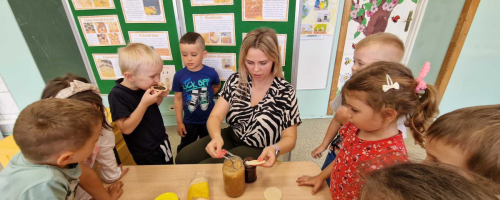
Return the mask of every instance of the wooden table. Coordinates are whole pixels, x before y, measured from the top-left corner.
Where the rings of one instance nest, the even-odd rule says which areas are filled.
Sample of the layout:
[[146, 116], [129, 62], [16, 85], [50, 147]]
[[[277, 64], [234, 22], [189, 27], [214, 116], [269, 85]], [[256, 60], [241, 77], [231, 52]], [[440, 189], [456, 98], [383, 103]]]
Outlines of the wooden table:
[[[142, 199], [147, 200], [152, 200], [163, 193], [172, 192], [178, 195], [181, 200], [186, 200], [190, 182], [194, 174], [198, 171], [207, 171], [210, 176], [209, 184], [211, 200], [235, 199], [227, 196], [224, 191], [224, 186], [222, 174], [222, 164], [202, 164], [198, 165], [140, 166], [123, 166], [131, 169], [122, 179], [124, 192], [120, 199], [121, 200], [133, 199], [134, 200]], [[319, 174], [321, 170], [315, 163], [309, 162], [279, 162], [272, 168], [257, 167], [257, 178], [256, 182], [246, 185], [246, 189], [244, 194], [236, 199], [260, 199], [264, 200], [264, 190], [269, 187], [277, 187], [282, 191], [283, 195], [282, 200], [299, 199], [305, 199], [309, 200], [320, 199], [332, 199], [327, 186], [325, 182], [319, 192], [315, 195], [311, 195], [312, 187], [302, 186], [297, 186], [296, 180], [299, 176], [306, 175], [315, 175]]]

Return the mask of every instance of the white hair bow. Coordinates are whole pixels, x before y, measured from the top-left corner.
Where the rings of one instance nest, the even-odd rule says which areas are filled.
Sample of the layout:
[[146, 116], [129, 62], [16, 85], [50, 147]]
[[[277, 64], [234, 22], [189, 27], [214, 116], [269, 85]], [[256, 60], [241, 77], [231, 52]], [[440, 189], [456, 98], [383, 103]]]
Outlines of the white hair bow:
[[387, 85], [383, 85], [382, 88], [384, 92], [386, 92], [391, 89], [393, 89], [398, 90], [399, 88], [399, 83], [397, 82], [393, 83], [393, 82], [391, 78], [387, 73], [386, 75]]
[[67, 88], [63, 89], [60, 91], [58, 93], [54, 98], [66, 99], [67, 98], [77, 93], [87, 91], [92, 91], [97, 94], [100, 95], [100, 91], [99, 91], [98, 87], [92, 84], [83, 82], [78, 80], [73, 80], [73, 82], [70, 82], [70, 86]]

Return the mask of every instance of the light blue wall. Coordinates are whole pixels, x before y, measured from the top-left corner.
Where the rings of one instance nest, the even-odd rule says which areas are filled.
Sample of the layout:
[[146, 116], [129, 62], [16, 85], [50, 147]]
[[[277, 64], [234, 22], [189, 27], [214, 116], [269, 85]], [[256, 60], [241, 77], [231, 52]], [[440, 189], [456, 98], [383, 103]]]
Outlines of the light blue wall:
[[10, 6], [6, 0], [1, 0], [0, 5], [0, 71], [18, 106], [21, 110], [33, 102], [39, 99], [42, 91], [45, 85], [24, 38], [11, 10]]
[[500, 104], [500, 27], [498, 27], [498, 21], [494, 13], [498, 13], [498, 9], [500, 6], [500, 1], [496, 0], [482, 0], [479, 6], [455, 68], [440, 105], [440, 110], [442, 114], [461, 108], [478, 105], [496, 104]]

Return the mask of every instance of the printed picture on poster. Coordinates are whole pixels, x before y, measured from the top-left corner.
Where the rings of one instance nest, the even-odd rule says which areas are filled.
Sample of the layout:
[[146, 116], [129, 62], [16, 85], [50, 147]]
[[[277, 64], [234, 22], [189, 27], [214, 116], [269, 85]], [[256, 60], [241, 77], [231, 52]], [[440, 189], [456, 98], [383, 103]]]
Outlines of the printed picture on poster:
[[233, 5], [233, 0], [191, 0], [191, 6], [212, 6], [229, 5]]
[[130, 42], [137, 43], [142, 43], [146, 45], [151, 47], [153, 49], [160, 55], [163, 60], [172, 60], [173, 58], [171, 52], [171, 50], [169, 40], [168, 31], [153, 31], [149, 32], [143, 31], [145, 32], [139, 31], [129, 31]]
[[331, 13], [329, 12], [317, 12], [317, 17], [316, 22], [319, 23], [326, 23], [330, 22], [331, 17]]
[[236, 72], [236, 64], [237, 62], [235, 53], [208, 53], [206, 58], [203, 59], [203, 64], [210, 67], [214, 68], [217, 72], [221, 81], [226, 81], [229, 76]]
[[84, 10], [103, 9], [115, 9], [115, 6], [113, 0], [72, 0], [75, 10]]
[[108, 15], [104, 16], [82, 16], [78, 17], [79, 23], [87, 43], [90, 46], [106, 46], [125, 45], [125, 43], [117, 15]]
[[[303, 0], [302, 13], [302, 18], [301, 35], [333, 35], [335, 31], [335, 27], [336, 19], [338, 8], [339, 0]], [[318, 37], [305, 37], [308, 38], [313, 38], [318, 39]]]
[[101, 80], [117, 80], [115, 79], [123, 78], [123, 76], [119, 67], [118, 56], [118, 54], [92, 54], [99, 76]]
[[163, 0], [120, 0], [121, 2], [122, 8], [126, 23], [166, 23], [165, 13], [164, 15]]
[[225, 13], [223, 14], [193, 14], [194, 27], [194, 31], [200, 34], [204, 39], [207, 46], [236, 46], [235, 39], [234, 13]]
[[288, 14], [289, 0], [242, 0], [242, 21], [288, 21]]
[[160, 82], [163, 83], [164, 86], [170, 90], [172, 89], [172, 84], [173, 78], [175, 74], [175, 66], [173, 65], [164, 65], [162, 71], [160, 75]]
[[327, 24], [315, 24], [314, 27], [314, 32], [312, 33], [317, 34], [326, 34], [327, 30]]

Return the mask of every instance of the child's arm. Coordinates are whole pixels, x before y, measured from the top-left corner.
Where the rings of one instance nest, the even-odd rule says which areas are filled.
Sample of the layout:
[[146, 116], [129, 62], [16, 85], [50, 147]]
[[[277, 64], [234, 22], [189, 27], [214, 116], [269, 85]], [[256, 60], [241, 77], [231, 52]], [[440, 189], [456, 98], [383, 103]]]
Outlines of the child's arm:
[[298, 186], [313, 186], [312, 195], [315, 195], [320, 188], [327, 179], [330, 178], [334, 163], [332, 162], [318, 175], [313, 177], [309, 176], [305, 176], [299, 177], [296, 181], [298, 184]]
[[321, 145], [316, 148], [310, 155], [314, 158], [320, 158], [323, 151], [325, 151], [328, 146], [332, 141], [337, 134], [341, 126], [341, 124], [345, 124], [348, 120], [346, 115], [347, 109], [345, 106], [340, 106], [337, 110], [327, 130], [327, 132]]
[[[114, 200], [118, 199], [121, 195], [122, 191], [121, 187], [114, 187], [113, 191], [109, 190], [106, 190], [103, 186], [102, 182], [99, 179], [96, 173], [89, 167], [82, 162], [79, 163], [79, 164], [82, 170], [82, 173], [80, 177], [80, 186], [95, 199], [98, 200]], [[120, 182], [118, 182], [118, 184], [123, 184]]]
[[148, 89], [143, 96], [138, 106], [132, 113], [129, 117], [126, 117], [116, 120], [116, 123], [118, 127], [122, 133], [127, 135], [133, 132], [137, 126], [138, 126], [142, 119], [145, 112], [150, 105], [157, 102], [158, 98], [158, 96], [162, 93], [156, 92], [158, 93], [151, 94], [152, 89]]
[[174, 103], [174, 107], [177, 124], [177, 128], [178, 134], [182, 137], [186, 137], [184, 136], [188, 133], [187, 132], [183, 123], [183, 101], [182, 92], [175, 92]]
[[119, 180], [120, 179], [129, 171], [129, 168], [122, 170], [120, 166], [117, 165], [116, 159], [115, 155], [113, 151], [113, 147], [101, 147], [96, 158], [96, 160], [100, 165], [100, 174], [103, 181], [107, 183], [112, 183]]
[[159, 106], [163, 101], [164, 97], [168, 96], [168, 95], [170, 92], [170, 90], [169, 90], [162, 92], [158, 98], [157, 101], [157, 105]]
[[219, 91], [221, 87], [221, 83], [219, 82], [220, 83], [216, 85], [212, 85], [212, 89], [215, 95], [218, 91]]

